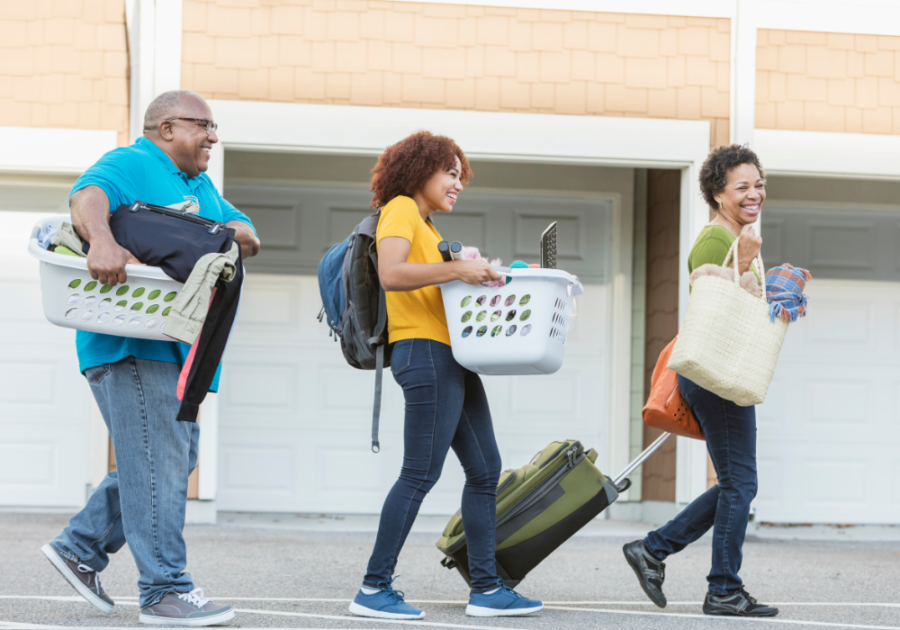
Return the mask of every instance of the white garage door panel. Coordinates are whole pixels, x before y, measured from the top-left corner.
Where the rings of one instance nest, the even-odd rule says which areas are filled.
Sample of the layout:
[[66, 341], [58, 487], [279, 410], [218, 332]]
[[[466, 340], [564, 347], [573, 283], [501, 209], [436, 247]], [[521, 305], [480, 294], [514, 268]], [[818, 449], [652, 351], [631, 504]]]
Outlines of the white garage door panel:
[[[221, 466], [219, 497], [220, 509], [378, 513], [387, 491], [396, 479], [402, 463], [403, 395], [389, 371], [385, 374], [380, 436], [381, 454], [369, 451], [374, 372], [351, 369], [344, 361], [339, 346], [328, 337], [327, 328], [315, 320], [316, 308], [304, 308], [312, 324], [297, 322], [290, 333], [286, 327], [273, 335], [266, 321], [293, 321], [279, 308], [258, 308], [249, 325], [244, 319], [247, 309], [242, 305], [241, 318], [229, 345], [220, 396]], [[601, 453], [598, 463], [603, 468], [608, 447], [603, 426], [608, 374], [600, 344], [607, 321], [608, 288], [589, 285], [578, 307], [582, 315], [574, 320], [564, 367], [552, 376], [484, 377], [504, 467], [519, 467], [550, 441], [576, 437]], [[247, 276], [245, 296], [269, 296], [284, 309], [294, 309], [286, 295], [312, 295], [319, 304], [317, 281], [315, 277], [251, 276]], [[440, 481], [423, 506], [422, 513], [445, 514], [457, 510], [465, 476], [455, 456], [449, 454]]]
[[78, 371], [74, 331], [53, 326], [47, 322], [43, 314], [37, 262], [26, 253], [27, 239], [31, 227], [42, 214], [27, 212], [0, 212], [0, 505], [23, 506], [79, 506], [84, 502], [89, 448], [89, 388]]
[[858, 282], [837, 280], [814, 280], [808, 286], [810, 316], [790, 326], [767, 401], [758, 408], [760, 492], [757, 501], [758, 516], [763, 522], [894, 523], [900, 521], [900, 418], [895, 398], [900, 388], [900, 284], [891, 283]]
[[[385, 374], [380, 433], [381, 453], [373, 454], [370, 449], [374, 372], [349, 368], [326, 326], [316, 320], [322, 303], [315, 275], [265, 275], [251, 271], [246, 280], [241, 312], [227, 352], [220, 398], [220, 473], [218, 499], [219, 509], [301, 512], [378, 513], [402, 466], [404, 401], [402, 391], [388, 370]], [[578, 316], [572, 322], [563, 369], [551, 376], [483, 377], [504, 467], [520, 467], [550, 441], [573, 437], [598, 450], [601, 470], [607, 468], [609, 311], [611, 307], [608, 284], [586, 284], [586, 294], [578, 299]], [[589, 230], [597, 234], [596, 243], [603, 248], [610, 218], [607, 206], [597, 206], [593, 216], [585, 200], [553, 200], [553, 204], [528, 200], [529, 214], [515, 220], [529, 222], [529, 233], [548, 223], [546, 206], [568, 226], [572, 260], [588, 260], [585, 239]], [[439, 482], [423, 503], [422, 514], [449, 514], [458, 509], [465, 476], [455, 454], [449, 453]], [[514, 239], [525, 227], [509, 222], [502, 238], [492, 239], [513, 253], [525, 255], [534, 246]], [[359, 218], [352, 202], [360, 193], [347, 198], [350, 215], [339, 234], [347, 233]], [[479, 215], [480, 207], [474, 204], [467, 210], [472, 216], [458, 215], [455, 229], [465, 230], [465, 221]], [[283, 255], [282, 265], [291, 265], [287, 250], [272, 254]], [[568, 214], [576, 217], [583, 233], [577, 233]], [[596, 265], [596, 277], [604, 277], [605, 263]], [[490, 199], [482, 199], [485, 214], [490, 208]], [[515, 211], [505, 209], [511, 220]]]

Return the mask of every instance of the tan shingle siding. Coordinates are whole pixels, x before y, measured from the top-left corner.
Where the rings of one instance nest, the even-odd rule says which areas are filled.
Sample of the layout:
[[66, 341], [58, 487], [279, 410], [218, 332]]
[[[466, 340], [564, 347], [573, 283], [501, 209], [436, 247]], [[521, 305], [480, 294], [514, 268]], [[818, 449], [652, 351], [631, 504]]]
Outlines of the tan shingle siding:
[[0, 118], [5, 126], [74, 128], [116, 130], [120, 146], [128, 142], [128, 70], [124, 0], [5, 0], [0, 3]]
[[728, 141], [730, 30], [728, 19], [712, 19], [356, 0], [184, 0], [183, 86], [211, 98], [380, 106], [418, 107], [560, 114], [697, 119], [711, 121], [713, 146]]
[[853, 133], [900, 134], [900, 37], [769, 30], [761, 29], [758, 34], [757, 55], [756, 124], [759, 128]]

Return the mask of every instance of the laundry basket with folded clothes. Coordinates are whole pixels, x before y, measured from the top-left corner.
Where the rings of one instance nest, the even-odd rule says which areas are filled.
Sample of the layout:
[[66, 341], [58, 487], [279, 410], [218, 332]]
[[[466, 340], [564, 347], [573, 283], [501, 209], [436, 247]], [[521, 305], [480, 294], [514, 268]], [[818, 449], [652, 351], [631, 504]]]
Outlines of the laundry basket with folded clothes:
[[223, 224], [184, 211], [137, 202], [119, 207], [110, 217], [110, 228], [116, 241], [146, 265], [126, 265], [127, 282], [115, 287], [95, 281], [88, 272], [86, 257], [90, 246], [81, 240], [66, 217], [51, 217], [38, 222], [32, 229], [28, 252], [40, 261], [42, 300], [45, 315], [52, 324], [97, 333], [169, 341], [176, 340], [193, 346], [178, 389], [183, 402], [179, 420], [196, 420], [196, 411], [215, 374], [237, 314], [243, 279], [243, 268], [239, 244], [235, 240], [235, 232]]

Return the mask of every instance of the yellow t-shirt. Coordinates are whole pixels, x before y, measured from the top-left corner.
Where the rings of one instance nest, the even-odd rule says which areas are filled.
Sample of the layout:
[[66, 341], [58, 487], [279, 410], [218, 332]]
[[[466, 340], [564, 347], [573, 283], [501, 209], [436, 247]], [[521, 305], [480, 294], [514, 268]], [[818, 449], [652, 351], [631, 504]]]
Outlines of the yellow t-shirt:
[[[429, 286], [412, 291], [394, 291], [386, 292], [389, 340], [391, 344], [404, 339], [424, 338], [451, 345], [440, 288]], [[376, 234], [376, 243], [387, 237], [399, 237], [411, 242], [411, 247], [407, 262], [414, 263], [439, 263], [444, 262], [437, 248], [442, 238], [434, 226], [422, 219], [418, 207], [413, 199], [405, 196], [397, 196], [383, 207]]]

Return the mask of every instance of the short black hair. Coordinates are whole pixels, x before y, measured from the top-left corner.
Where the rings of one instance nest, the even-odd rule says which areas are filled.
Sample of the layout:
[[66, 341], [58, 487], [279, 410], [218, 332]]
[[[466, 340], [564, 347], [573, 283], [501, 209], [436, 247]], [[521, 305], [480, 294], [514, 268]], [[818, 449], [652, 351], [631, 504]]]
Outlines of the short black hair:
[[700, 171], [699, 180], [701, 192], [709, 207], [718, 211], [718, 203], [715, 199], [715, 195], [721, 193], [727, 185], [727, 176], [730, 171], [743, 164], [751, 164], [757, 167], [762, 178], [766, 177], [757, 154], [746, 145], [731, 144], [714, 149], [706, 159]]

